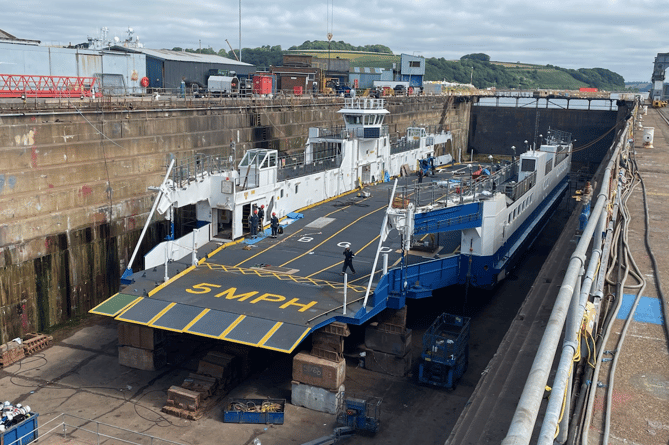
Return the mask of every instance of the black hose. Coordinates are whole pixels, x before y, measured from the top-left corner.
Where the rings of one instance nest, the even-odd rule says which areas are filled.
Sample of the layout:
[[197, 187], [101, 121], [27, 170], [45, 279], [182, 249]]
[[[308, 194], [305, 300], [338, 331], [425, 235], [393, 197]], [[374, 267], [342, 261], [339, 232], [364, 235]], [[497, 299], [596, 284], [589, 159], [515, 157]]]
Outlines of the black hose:
[[[649, 228], [650, 224], [647, 198], [645, 184], [640, 174], [638, 174], [642, 187], [644, 207], [645, 223], [645, 235], [644, 240], [646, 249], [650, 257], [652, 263], [654, 276], [662, 310], [662, 314], [664, 318], [664, 331], [668, 346], [669, 344], [669, 317], [667, 313], [666, 302], [663, 292], [658, 266], [650, 244], [649, 233]], [[636, 167], [636, 157], [634, 157], [633, 162]]]

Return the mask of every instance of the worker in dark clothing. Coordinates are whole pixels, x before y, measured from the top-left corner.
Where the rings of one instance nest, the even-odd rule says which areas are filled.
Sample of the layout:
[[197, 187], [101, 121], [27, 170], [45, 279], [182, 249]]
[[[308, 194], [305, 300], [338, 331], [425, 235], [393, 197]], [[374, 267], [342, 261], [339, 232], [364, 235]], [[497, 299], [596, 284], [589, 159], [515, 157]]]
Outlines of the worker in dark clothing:
[[259, 231], [261, 231], [262, 233], [264, 221], [264, 205], [261, 205], [259, 211], [258, 209], [259, 227]]
[[354, 274], [356, 273], [353, 267], [352, 263], [352, 259], [355, 255], [350, 249], [349, 247], [346, 247], [344, 253], [343, 251], [343, 255], [346, 257], [345, 258], [341, 275], [344, 275], [348, 266], [351, 270], [353, 275]]
[[271, 225], [271, 234], [272, 238], [277, 238], [277, 234], [279, 225], [279, 220], [275, 213], [273, 211], [272, 216], [270, 221]]
[[249, 217], [249, 225], [251, 233], [252, 238], [256, 238], [257, 236], [258, 225], [259, 223], [258, 212], [259, 211], [255, 210], [254, 211]]
[[422, 167], [420, 167], [418, 173], [418, 183], [422, 183], [423, 181], [423, 176], [424, 176]]

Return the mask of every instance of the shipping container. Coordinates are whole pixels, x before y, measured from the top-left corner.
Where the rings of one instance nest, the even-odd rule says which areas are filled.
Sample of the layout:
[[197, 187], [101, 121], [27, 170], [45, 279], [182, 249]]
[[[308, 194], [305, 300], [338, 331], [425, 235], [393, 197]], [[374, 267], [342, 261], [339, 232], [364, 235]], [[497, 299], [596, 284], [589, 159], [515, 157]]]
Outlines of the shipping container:
[[580, 90], [578, 91], [583, 92], [596, 92], [599, 90], [596, 88], [586, 87], [582, 87], [578, 89]]
[[273, 93], [273, 75], [265, 75], [257, 74], [253, 76], [253, 94], [266, 95]]

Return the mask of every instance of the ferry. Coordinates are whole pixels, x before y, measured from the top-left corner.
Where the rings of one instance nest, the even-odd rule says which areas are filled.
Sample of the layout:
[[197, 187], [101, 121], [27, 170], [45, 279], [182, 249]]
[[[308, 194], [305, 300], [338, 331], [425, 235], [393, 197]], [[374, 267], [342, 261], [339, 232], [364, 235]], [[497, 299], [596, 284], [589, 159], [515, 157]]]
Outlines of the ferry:
[[[143, 271], [131, 270], [137, 248], [122, 279], [125, 287], [90, 312], [150, 327], [220, 339], [283, 352], [292, 352], [309, 333], [336, 321], [361, 325], [387, 308], [401, 309], [409, 298], [429, 298], [434, 290], [457, 284], [489, 288], [504, 279], [522, 251], [547, 218], [567, 188], [572, 148], [570, 134], [551, 129], [539, 147], [531, 147], [511, 162], [481, 166], [454, 164], [444, 148], [452, 139], [451, 133], [418, 126], [409, 127], [405, 137], [392, 142], [383, 120], [388, 113], [382, 99], [348, 98], [340, 111], [345, 125], [334, 128], [310, 128], [306, 147], [297, 153], [281, 154], [276, 150], [256, 148], [247, 150], [236, 169], [218, 165], [216, 159], [202, 157], [188, 163], [171, 162], [151, 212], [157, 211], [174, 221], [186, 207], [194, 217], [193, 230], [177, 239], [174, 235], [145, 254]], [[248, 214], [264, 205], [265, 214], [260, 237], [249, 237]], [[343, 251], [348, 246], [354, 253], [355, 274], [342, 274]], [[273, 212], [281, 219], [282, 236], [269, 237], [268, 219]], [[416, 169], [428, 174], [416, 176]]]

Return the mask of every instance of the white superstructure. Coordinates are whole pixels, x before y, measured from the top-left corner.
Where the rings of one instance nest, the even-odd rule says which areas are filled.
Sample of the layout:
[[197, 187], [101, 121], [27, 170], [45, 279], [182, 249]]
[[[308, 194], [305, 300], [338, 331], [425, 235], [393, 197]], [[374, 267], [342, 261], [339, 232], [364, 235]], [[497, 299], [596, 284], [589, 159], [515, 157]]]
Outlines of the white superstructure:
[[[194, 204], [200, 233], [208, 226], [208, 238], [221, 237], [229, 240], [243, 237], [247, 230], [246, 220], [253, 207], [265, 206], [265, 224], [273, 211], [281, 218], [300, 208], [323, 201], [350, 191], [362, 185], [376, 182], [400, 175], [402, 168], [409, 172], [416, 169], [417, 161], [435, 154], [435, 146], [453, 140], [449, 131], [431, 135], [422, 127], [411, 127], [404, 138], [392, 143], [384, 121], [389, 112], [385, 108], [383, 99], [349, 98], [340, 112], [345, 125], [332, 128], [310, 128], [306, 147], [298, 153], [280, 153], [276, 150], [259, 148], [246, 151], [237, 168], [212, 173], [206, 169], [187, 178], [167, 180], [162, 187], [157, 210], [169, 219], [173, 209]], [[176, 260], [186, 255], [183, 245], [202, 244], [194, 240], [175, 240], [164, 243], [164, 248], [151, 253], [147, 258], [153, 253], [158, 264], [164, 263], [166, 256]]]

